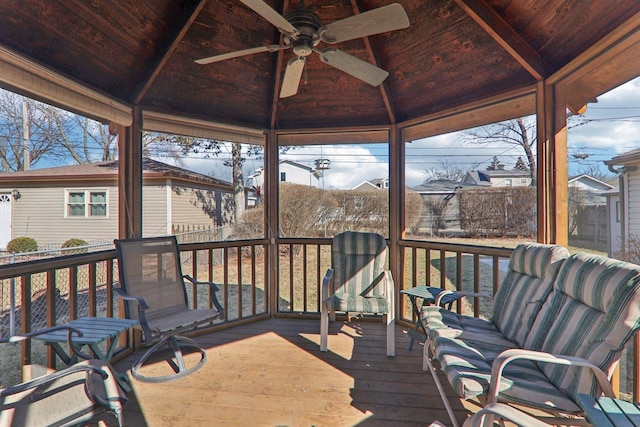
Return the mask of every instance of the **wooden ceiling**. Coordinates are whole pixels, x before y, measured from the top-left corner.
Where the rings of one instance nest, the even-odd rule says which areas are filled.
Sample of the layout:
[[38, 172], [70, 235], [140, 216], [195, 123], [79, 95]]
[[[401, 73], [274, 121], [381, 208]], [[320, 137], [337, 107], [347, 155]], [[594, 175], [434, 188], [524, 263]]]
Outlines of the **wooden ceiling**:
[[[266, 52], [206, 65], [193, 63], [199, 58], [281, 42], [281, 35], [275, 27], [238, 0], [59, 0], [3, 0], [0, 4], [0, 47], [43, 66], [124, 104], [151, 111], [256, 129], [358, 128], [417, 122], [445, 111], [454, 111], [492, 96], [530, 90], [539, 82], [551, 78], [578, 58], [592, 53], [589, 62], [614, 48], [593, 50], [615, 35], [617, 46], [636, 33], [640, 3], [635, 0], [397, 0], [409, 15], [410, 28], [340, 43], [334, 46], [389, 71], [389, 76], [381, 86], [375, 88], [323, 63], [315, 52], [309, 57], [298, 95], [280, 100], [277, 96], [287, 61], [294, 56], [290, 49], [274, 53]], [[629, 52], [636, 51], [637, 35], [613, 64], [628, 71], [600, 73], [599, 77], [576, 80], [573, 88], [583, 101], [640, 74], [640, 68]], [[392, 3], [388, 0], [305, 0], [305, 6], [314, 11], [325, 24]], [[265, 0], [274, 10], [283, 13], [300, 5], [300, 0]], [[0, 85], [15, 90], [18, 86], [0, 75]], [[591, 81], [593, 87], [581, 87]]]

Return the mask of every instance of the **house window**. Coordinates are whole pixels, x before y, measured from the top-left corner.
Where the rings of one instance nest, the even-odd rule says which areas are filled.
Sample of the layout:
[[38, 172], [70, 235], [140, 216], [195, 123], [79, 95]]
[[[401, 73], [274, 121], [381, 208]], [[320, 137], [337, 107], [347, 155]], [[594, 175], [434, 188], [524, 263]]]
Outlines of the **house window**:
[[107, 190], [99, 190], [95, 191], [91, 190], [67, 190], [67, 200], [66, 217], [107, 217], [108, 212], [107, 199]]
[[526, 185], [527, 183], [527, 179], [525, 178], [521, 178], [520, 180], [520, 184], [522, 185]]
[[512, 179], [508, 178], [506, 179], [505, 180], [505, 186], [509, 187], [512, 186]]
[[621, 208], [620, 201], [616, 201], [615, 204], [615, 210], [616, 222], [621, 222]]
[[281, 172], [280, 175], [280, 181], [282, 182], [286, 182], [286, 172]]
[[384, 188], [389, 188], [389, 183], [390, 182], [386, 181], [384, 183]]

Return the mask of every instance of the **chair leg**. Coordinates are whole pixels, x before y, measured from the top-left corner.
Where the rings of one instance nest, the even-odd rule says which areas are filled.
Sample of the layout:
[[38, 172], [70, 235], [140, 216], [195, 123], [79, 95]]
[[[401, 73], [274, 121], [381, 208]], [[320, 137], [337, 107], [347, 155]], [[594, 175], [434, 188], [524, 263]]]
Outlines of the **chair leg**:
[[387, 356], [395, 356], [395, 319], [389, 314], [385, 314], [383, 317], [386, 323], [387, 335]]
[[326, 305], [322, 303], [321, 315], [320, 336], [321, 334], [320, 341], [320, 351], [326, 352], [328, 348], [328, 326], [329, 320], [328, 311]]
[[452, 423], [453, 427], [458, 427], [460, 426], [454, 413], [451, 405], [447, 397], [444, 389], [437, 375], [435, 368], [432, 363], [430, 355], [430, 343], [428, 338], [424, 345], [423, 352], [423, 370], [428, 370], [430, 371], [446, 409]]
[[[154, 383], [170, 381], [190, 374], [201, 368], [207, 360], [206, 352], [195, 343], [192, 339], [181, 336], [170, 336], [163, 338], [149, 349], [133, 366], [131, 370], [132, 376], [140, 381]], [[170, 358], [166, 360], [175, 373], [170, 375], [152, 376], [141, 374], [139, 370], [149, 358], [149, 357], [166, 345], [171, 349], [176, 361]], [[200, 360], [193, 366], [187, 369], [183, 355], [183, 350], [189, 348], [200, 354]]]

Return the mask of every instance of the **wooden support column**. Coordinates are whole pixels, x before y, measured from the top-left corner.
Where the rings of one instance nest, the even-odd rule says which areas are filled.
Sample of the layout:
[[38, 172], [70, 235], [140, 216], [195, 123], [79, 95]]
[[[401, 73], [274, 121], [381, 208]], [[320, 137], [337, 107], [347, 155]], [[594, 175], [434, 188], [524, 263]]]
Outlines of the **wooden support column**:
[[536, 104], [537, 122], [537, 158], [538, 218], [538, 241], [542, 243], [553, 243], [568, 246], [568, 167], [566, 103], [566, 92], [560, 84], [551, 85], [543, 81], [538, 83]]
[[267, 287], [269, 294], [269, 304], [268, 311], [273, 318], [278, 312], [278, 270], [279, 254], [277, 242], [279, 223], [279, 208], [278, 153], [278, 138], [273, 128], [267, 135], [264, 152], [265, 174], [263, 198], [265, 217], [265, 234], [269, 241], [267, 253], [267, 264], [268, 268], [267, 277]]
[[404, 166], [405, 156], [404, 144], [400, 130], [397, 125], [392, 125], [389, 134], [389, 176], [391, 176], [389, 190], [389, 222], [390, 244], [390, 269], [395, 282], [396, 290], [395, 302], [399, 301], [399, 291], [403, 285], [402, 281], [404, 276], [403, 271], [403, 257], [398, 242], [405, 237], [405, 170]]
[[126, 127], [118, 126], [119, 157], [118, 162], [119, 172], [118, 176], [119, 238], [142, 238], [142, 187], [143, 183], [142, 170], [142, 118], [141, 109], [137, 106], [132, 109], [133, 122], [131, 126]]

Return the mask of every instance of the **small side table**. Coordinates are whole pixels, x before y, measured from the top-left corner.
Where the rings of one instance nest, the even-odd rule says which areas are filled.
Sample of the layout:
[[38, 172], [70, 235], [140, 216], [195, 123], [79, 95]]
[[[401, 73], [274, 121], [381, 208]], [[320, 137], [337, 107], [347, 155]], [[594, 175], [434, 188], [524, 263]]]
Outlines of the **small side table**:
[[593, 426], [604, 427], [635, 427], [640, 426], [640, 405], [617, 399], [606, 397], [598, 397], [597, 399], [590, 395], [586, 394], [578, 394], [578, 404], [585, 412], [585, 417]]
[[[412, 304], [413, 311], [417, 319], [414, 330], [407, 331], [410, 338], [408, 349], [411, 352], [414, 341], [417, 340], [422, 343], [425, 339], [425, 336], [418, 331], [421, 327], [424, 333], [427, 334], [421, 321], [421, 307], [427, 305], [433, 304], [438, 296], [444, 289], [435, 287], [419, 286], [413, 288], [401, 290], [400, 293], [408, 296]], [[445, 295], [440, 302], [443, 307], [447, 306], [447, 309], [450, 309], [453, 303], [461, 298], [458, 296], [454, 293], [454, 294]], [[422, 302], [419, 308], [417, 298], [419, 298]]]
[[[126, 392], [132, 391], [125, 374], [118, 373], [113, 367], [110, 362], [117, 345], [119, 335], [137, 324], [137, 320], [101, 317], [84, 317], [69, 322], [65, 324], [79, 330], [83, 333], [83, 337], [72, 336], [72, 346], [68, 354], [60, 343], [67, 343], [67, 331], [62, 330], [36, 336], [32, 339], [37, 339], [52, 347], [55, 352], [67, 366], [77, 363], [79, 357], [86, 359], [93, 357], [81, 351], [83, 346], [87, 345], [95, 357], [105, 362], [112, 370], [116, 376], [117, 381]], [[107, 348], [106, 352], [102, 352], [99, 345], [108, 339], [112, 340]]]

